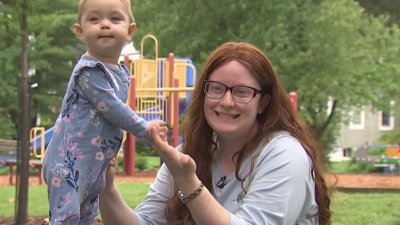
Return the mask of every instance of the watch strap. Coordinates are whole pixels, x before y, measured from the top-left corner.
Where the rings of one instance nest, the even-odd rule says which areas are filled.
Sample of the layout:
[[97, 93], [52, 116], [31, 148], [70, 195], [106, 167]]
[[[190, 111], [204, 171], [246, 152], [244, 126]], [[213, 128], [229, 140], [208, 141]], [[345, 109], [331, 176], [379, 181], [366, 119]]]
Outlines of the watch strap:
[[179, 198], [182, 202], [182, 203], [186, 204], [197, 197], [197, 195], [198, 197], [204, 188], [204, 185], [200, 182], [199, 186], [195, 189], [195, 191], [188, 195], [183, 194], [179, 189], [177, 193]]

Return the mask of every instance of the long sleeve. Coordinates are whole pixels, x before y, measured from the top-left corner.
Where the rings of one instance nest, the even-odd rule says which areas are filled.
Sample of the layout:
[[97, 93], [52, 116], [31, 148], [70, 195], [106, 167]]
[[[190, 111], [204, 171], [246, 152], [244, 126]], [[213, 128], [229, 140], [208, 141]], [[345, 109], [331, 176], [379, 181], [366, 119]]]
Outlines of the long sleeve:
[[[236, 179], [235, 173], [226, 176], [222, 172], [217, 158], [214, 158], [213, 175], [213, 194], [216, 199], [229, 213], [230, 225], [254, 225], [258, 224], [273, 225], [314, 225], [318, 223], [318, 209], [315, 199], [315, 184], [311, 173], [312, 163], [301, 144], [294, 138], [285, 132], [278, 132], [271, 140], [261, 143], [257, 151], [247, 157], [243, 163], [239, 172], [239, 176], [243, 177], [253, 169], [249, 176], [243, 184], [244, 191], [241, 182]], [[218, 187], [218, 183], [221, 183], [221, 177], [224, 177], [224, 183], [223, 187]], [[254, 162], [252, 167], [252, 158]]]
[[99, 115], [105, 118], [110, 123], [122, 129], [139, 137], [143, 137], [144, 133], [148, 128], [147, 123], [143, 118], [138, 116], [134, 111], [127, 106], [123, 100], [126, 99], [127, 89], [129, 86], [125, 77], [121, 76], [114, 76], [113, 74], [101, 71], [98, 67], [85, 67], [79, 71], [75, 78], [75, 82], [79, 92], [83, 94], [85, 98], [94, 108], [91, 112], [94, 116]]

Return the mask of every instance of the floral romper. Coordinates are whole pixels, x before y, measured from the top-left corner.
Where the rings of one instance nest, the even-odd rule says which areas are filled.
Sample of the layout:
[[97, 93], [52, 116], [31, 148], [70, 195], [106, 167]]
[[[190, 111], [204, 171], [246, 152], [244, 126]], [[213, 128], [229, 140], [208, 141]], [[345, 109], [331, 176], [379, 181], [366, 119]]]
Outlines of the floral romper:
[[90, 225], [98, 213], [98, 203], [99, 193], [103, 190], [105, 183], [105, 171], [109, 162], [117, 153], [121, 147], [123, 139], [123, 130], [142, 138], [148, 129], [148, 124], [125, 104], [127, 98], [130, 81], [129, 73], [126, 67], [122, 65], [118, 68], [111, 67], [87, 55], [83, 55], [73, 70], [66, 93], [63, 99], [60, 114], [55, 124], [52, 138], [46, 150], [43, 165], [44, 178], [48, 186], [49, 210], [50, 224], [85, 224]]

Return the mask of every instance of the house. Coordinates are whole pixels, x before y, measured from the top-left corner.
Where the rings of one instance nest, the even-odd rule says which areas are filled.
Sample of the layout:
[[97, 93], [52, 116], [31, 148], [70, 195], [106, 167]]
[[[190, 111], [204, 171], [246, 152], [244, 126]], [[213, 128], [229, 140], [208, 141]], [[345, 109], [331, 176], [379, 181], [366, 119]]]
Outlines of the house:
[[[340, 134], [336, 141], [336, 149], [329, 154], [330, 161], [339, 161], [350, 160], [355, 151], [360, 147], [364, 147], [376, 144], [378, 139], [385, 133], [392, 130], [396, 127], [400, 127], [400, 115], [394, 116], [389, 113], [382, 111], [374, 111], [368, 107], [363, 110], [357, 110], [350, 112], [349, 118], [348, 122], [341, 125]], [[390, 144], [397, 144], [395, 143], [387, 143]]]

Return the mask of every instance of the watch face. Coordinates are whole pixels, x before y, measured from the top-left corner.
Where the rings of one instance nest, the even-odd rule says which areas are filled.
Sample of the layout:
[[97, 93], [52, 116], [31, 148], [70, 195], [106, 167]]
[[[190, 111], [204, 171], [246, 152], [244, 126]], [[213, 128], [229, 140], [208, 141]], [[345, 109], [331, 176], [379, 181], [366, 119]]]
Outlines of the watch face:
[[178, 196], [183, 203], [185, 203], [189, 201], [189, 198], [186, 196], [180, 191], [178, 191]]

